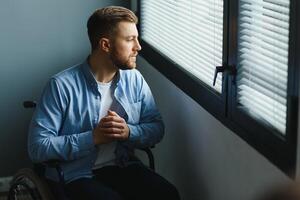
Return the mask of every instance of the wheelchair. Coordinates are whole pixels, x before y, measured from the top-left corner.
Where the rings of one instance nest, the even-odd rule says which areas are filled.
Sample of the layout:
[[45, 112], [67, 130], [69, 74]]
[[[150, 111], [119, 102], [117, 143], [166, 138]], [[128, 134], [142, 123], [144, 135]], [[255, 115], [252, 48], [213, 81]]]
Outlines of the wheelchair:
[[[63, 170], [61, 168], [59, 160], [51, 160], [46, 162], [40, 163], [34, 163], [32, 168], [25, 168], [21, 169], [14, 175], [12, 180], [10, 184], [10, 188], [8, 193], [7, 200], [16, 200], [20, 199], [29, 200], [69, 200], [63, 189], [65, 183]], [[60, 190], [55, 194], [51, 191], [49, 186], [44, 175], [45, 169], [46, 167], [55, 168], [57, 172], [59, 178], [59, 182]], [[142, 149], [138, 149], [144, 151], [147, 155], [149, 162], [149, 167], [155, 172], [154, 157], [150, 148], [144, 148]], [[24, 108], [35, 108], [37, 104], [33, 101], [24, 101], [23, 104]]]

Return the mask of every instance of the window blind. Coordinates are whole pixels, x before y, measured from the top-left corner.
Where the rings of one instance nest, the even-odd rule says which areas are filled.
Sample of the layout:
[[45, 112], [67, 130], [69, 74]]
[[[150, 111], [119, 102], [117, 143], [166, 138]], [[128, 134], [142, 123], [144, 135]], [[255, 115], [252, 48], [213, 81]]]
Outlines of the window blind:
[[192, 74], [219, 93], [222, 91], [222, 81], [221, 76], [218, 76], [215, 87], [212, 85], [214, 76], [215, 67], [222, 65], [223, 35], [223, 0], [143, 0], [141, 3], [141, 35], [142, 39], [151, 45], [180, 66]]
[[289, 26], [289, 0], [240, 0], [239, 32], [238, 49], [239, 53], [238, 57], [237, 94], [237, 99], [240, 107], [246, 110], [251, 116], [265, 124], [274, 128], [284, 135], [286, 131], [287, 91], [288, 58]]

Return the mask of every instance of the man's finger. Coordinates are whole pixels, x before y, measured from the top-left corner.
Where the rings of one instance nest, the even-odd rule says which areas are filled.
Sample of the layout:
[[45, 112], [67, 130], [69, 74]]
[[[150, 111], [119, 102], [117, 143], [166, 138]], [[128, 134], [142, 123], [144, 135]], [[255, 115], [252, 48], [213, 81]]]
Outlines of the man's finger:
[[104, 122], [113, 121], [121, 123], [123, 122], [123, 119], [117, 116], [110, 116], [112, 115], [104, 117], [101, 119], [102, 124]]
[[107, 122], [103, 122], [101, 125], [101, 127], [106, 128], [111, 128], [109, 127], [114, 128], [124, 129], [124, 124], [122, 123], [117, 122], [113, 121], [109, 121]]
[[108, 115], [118, 116], [119, 118], [119, 115], [115, 112], [111, 110], [108, 110]]
[[106, 134], [121, 134], [123, 131], [123, 129], [118, 128], [114, 128], [110, 127], [108, 128], [102, 127], [100, 128], [106, 136]]
[[113, 139], [119, 140], [124, 139], [124, 136], [120, 134], [104, 134], [104, 136], [108, 138]]

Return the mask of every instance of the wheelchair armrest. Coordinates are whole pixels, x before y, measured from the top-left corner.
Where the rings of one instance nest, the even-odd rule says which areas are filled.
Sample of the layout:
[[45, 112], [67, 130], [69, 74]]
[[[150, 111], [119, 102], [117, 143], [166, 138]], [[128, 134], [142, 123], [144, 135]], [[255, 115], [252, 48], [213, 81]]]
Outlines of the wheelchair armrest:
[[146, 152], [147, 155], [149, 160], [149, 166], [154, 172], [155, 170], [154, 157], [152, 151], [150, 150], [156, 146], [150, 146], [152, 147], [144, 148], [139, 148], [139, 150]]

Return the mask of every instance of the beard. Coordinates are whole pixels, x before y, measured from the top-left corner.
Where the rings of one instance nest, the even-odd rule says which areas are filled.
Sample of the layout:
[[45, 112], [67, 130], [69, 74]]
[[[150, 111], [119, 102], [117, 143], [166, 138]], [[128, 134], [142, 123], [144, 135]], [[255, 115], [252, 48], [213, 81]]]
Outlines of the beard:
[[115, 49], [116, 48], [114, 48], [110, 55], [110, 58], [114, 66], [118, 68], [118, 69], [125, 70], [130, 70], [135, 68], [136, 67], [136, 63], [130, 60], [130, 59], [135, 56], [131, 56], [127, 58], [127, 59], [120, 56]]

